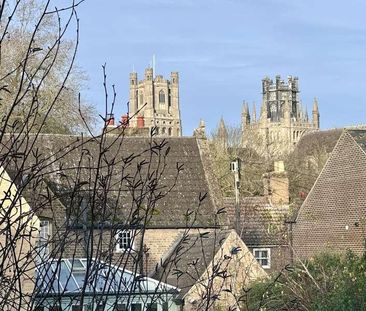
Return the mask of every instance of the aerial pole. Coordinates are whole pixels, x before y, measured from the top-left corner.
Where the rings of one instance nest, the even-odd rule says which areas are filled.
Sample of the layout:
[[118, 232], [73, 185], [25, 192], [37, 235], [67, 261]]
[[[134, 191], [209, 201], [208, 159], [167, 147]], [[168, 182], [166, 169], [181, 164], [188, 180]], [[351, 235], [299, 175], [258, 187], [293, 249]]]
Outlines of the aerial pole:
[[240, 194], [239, 190], [240, 184], [240, 177], [241, 179], [240, 172], [241, 160], [238, 158], [236, 158], [235, 161], [231, 162], [230, 167], [232, 173], [233, 171], [234, 175], [234, 180], [235, 200], [235, 229], [239, 234], [240, 226]]

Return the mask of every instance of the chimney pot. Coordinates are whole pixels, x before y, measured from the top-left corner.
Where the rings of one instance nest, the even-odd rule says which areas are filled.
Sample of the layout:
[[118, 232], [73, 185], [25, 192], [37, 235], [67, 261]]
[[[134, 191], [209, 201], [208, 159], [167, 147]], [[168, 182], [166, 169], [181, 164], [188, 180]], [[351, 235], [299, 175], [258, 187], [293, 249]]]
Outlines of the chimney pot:
[[129, 118], [128, 114], [124, 114], [126, 115], [122, 115], [121, 122], [123, 127], [128, 127], [129, 123]]
[[106, 123], [107, 126], [111, 126], [111, 127], [115, 126], [115, 121], [114, 114], [107, 114]]
[[142, 116], [138, 116], [137, 119], [137, 127], [140, 128], [144, 128], [145, 126], [144, 121], [144, 117]]

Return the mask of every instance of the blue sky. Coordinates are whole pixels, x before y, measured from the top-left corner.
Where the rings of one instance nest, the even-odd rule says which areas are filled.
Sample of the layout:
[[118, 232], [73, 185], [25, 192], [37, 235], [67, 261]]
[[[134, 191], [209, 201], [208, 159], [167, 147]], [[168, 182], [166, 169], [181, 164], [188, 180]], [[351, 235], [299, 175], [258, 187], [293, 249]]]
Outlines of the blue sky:
[[89, 75], [88, 89], [83, 91], [83, 98], [96, 105], [100, 112], [104, 112], [104, 102], [101, 66], [106, 62], [109, 84], [115, 84], [118, 94], [115, 112], [118, 116], [125, 112], [128, 99], [129, 74], [133, 67], [142, 78], [144, 69], [149, 65], [152, 55], [156, 54], [156, 73], [169, 77], [171, 71], [180, 71], [180, 102], [184, 135], [191, 135], [201, 118], [205, 120], [209, 132], [216, 127], [221, 115], [229, 125], [239, 125], [242, 101], [256, 102], [258, 112], [261, 99], [261, 79], [267, 75], [273, 78], [279, 73], [284, 79], [288, 75], [298, 76], [302, 101], [310, 112], [313, 98], [318, 97], [322, 129], [357, 124], [366, 124], [366, 101], [362, 93], [366, 83], [366, 25], [365, 20], [366, 0], [317, 0], [131, 0], [111, 0], [105, 1], [87, 0], [79, 9], [81, 27], [78, 63]]

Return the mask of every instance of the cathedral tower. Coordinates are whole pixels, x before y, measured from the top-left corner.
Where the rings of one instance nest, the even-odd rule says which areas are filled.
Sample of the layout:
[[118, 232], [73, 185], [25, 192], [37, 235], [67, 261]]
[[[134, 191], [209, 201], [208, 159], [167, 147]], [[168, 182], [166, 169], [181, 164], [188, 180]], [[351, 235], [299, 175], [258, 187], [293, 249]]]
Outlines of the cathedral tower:
[[317, 128], [319, 128], [320, 124], [320, 117], [319, 112], [317, 99], [315, 98], [314, 98], [312, 114], [313, 120], [313, 126]]
[[250, 117], [248, 105], [245, 103], [243, 107], [242, 120], [243, 137], [242, 141], [244, 146], [251, 147], [261, 154], [273, 155], [278, 156], [289, 153], [305, 132], [311, 131], [319, 129], [319, 117], [318, 102], [314, 99], [313, 110], [313, 121], [309, 121], [307, 110], [303, 108], [299, 96], [299, 86], [297, 77], [288, 76], [287, 81], [282, 80], [280, 76], [276, 76], [274, 81], [267, 77], [262, 80], [262, 105], [258, 122], [253, 115], [252, 121]]
[[156, 134], [159, 136], [181, 136], [181, 126], [179, 100], [179, 76], [177, 72], [172, 72], [169, 80], [164, 79], [161, 75], [154, 76], [153, 68], [145, 68], [144, 80], [138, 80], [137, 73], [130, 73], [130, 86], [129, 115], [130, 119], [129, 128], [140, 127], [143, 122], [144, 127], [151, 128], [156, 127]]

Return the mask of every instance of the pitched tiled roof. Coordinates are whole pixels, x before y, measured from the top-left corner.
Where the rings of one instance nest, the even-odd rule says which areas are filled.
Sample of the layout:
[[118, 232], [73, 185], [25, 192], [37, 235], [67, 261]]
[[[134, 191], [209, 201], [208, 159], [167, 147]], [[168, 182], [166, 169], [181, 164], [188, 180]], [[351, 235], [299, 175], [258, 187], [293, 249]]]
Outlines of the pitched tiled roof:
[[[102, 143], [105, 148], [101, 151], [99, 138], [95, 139], [75, 136], [42, 134], [37, 139], [33, 136], [24, 137], [24, 141], [16, 144], [5, 141], [0, 147], [0, 154], [6, 154], [7, 170], [12, 170], [15, 175], [24, 159], [24, 150], [32, 150], [25, 160], [27, 174], [32, 172], [41, 177], [66, 207], [80, 206], [80, 200], [74, 198], [73, 204], [71, 193], [75, 192], [75, 188], [88, 200], [92, 199], [97, 203], [118, 206], [118, 216], [121, 221], [128, 216], [132, 205], [135, 210], [146, 208], [149, 199], [163, 197], [157, 201], [147, 225], [151, 227], [185, 227], [187, 220], [186, 211], [197, 211], [197, 218], [194, 225], [202, 227], [209, 226], [214, 226], [214, 217], [215, 207], [211, 197], [196, 139], [183, 137], [177, 138], [167, 138], [119, 137], [109, 134]], [[139, 204], [140, 190], [144, 190], [144, 200]], [[205, 193], [209, 194], [200, 205], [200, 199]], [[183, 168], [178, 175], [178, 166]], [[37, 180], [33, 186], [37, 186], [40, 180]], [[107, 189], [107, 193], [103, 193], [103, 189]]]
[[183, 236], [180, 236], [177, 240], [176, 245], [179, 245], [179, 250], [173, 249], [171, 253], [174, 257], [169, 257], [155, 272], [152, 277], [161, 281], [179, 288], [181, 290], [180, 295], [182, 297], [186, 294], [193, 285], [196, 284], [202, 275], [204, 273], [224, 242], [228, 237], [231, 231], [229, 230], [224, 230], [220, 231], [208, 232], [203, 231], [200, 233], [189, 233], [189, 235], [185, 237], [183, 242]]
[[[240, 202], [240, 230], [239, 234], [247, 246], [283, 245], [287, 245], [287, 230], [285, 224], [285, 210], [278, 207], [275, 207], [269, 202], [267, 197], [257, 196], [255, 197], [243, 197]], [[234, 198], [225, 198], [225, 204], [228, 215], [232, 222], [232, 226], [234, 226], [235, 216], [235, 202]]]
[[359, 146], [366, 152], [366, 130], [347, 130], [347, 131], [352, 137]]
[[316, 182], [300, 209], [294, 227], [293, 235], [295, 252], [301, 257], [309, 257], [326, 250], [343, 251], [350, 249], [360, 254], [364, 252], [366, 201], [366, 155], [365, 151], [366, 139], [366, 130], [345, 130], [339, 140]]

